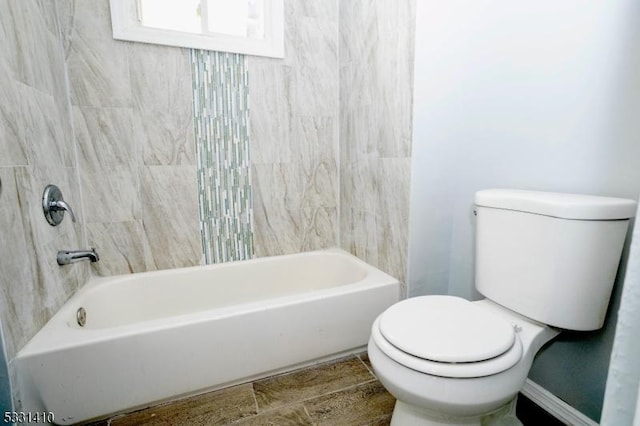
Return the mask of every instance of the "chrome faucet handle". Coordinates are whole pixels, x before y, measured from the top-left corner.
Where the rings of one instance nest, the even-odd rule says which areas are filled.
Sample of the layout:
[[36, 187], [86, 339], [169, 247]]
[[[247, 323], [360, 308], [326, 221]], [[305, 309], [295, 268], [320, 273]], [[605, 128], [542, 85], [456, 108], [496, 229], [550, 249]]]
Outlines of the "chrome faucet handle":
[[61, 199], [57, 201], [52, 201], [49, 205], [50, 209], [54, 210], [55, 211], [64, 211], [68, 212], [71, 218], [72, 222], [76, 223], [76, 218], [70, 205], [63, 200]]
[[43, 193], [42, 205], [44, 214], [47, 221], [50, 225], [55, 226], [59, 225], [62, 221], [64, 217], [64, 211], [68, 212], [73, 222], [76, 222], [76, 218], [69, 204], [64, 201], [60, 189], [54, 185], [47, 185]]

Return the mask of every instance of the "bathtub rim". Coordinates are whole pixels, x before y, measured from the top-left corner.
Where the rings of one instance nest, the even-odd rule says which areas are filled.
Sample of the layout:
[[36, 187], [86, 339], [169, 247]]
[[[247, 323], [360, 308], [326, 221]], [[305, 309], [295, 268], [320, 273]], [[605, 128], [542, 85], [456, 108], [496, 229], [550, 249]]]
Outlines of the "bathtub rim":
[[[166, 329], [173, 329], [255, 311], [276, 309], [298, 303], [345, 294], [350, 294], [367, 289], [374, 289], [390, 285], [398, 285], [399, 292], [401, 286], [398, 280], [340, 248], [333, 248], [299, 253], [264, 257], [246, 260], [145, 272], [104, 277], [91, 277], [54, 315], [16, 355], [15, 359], [22, 358], [60, 351], [73, 347], [155, 332]], [[73, 319], [83, 297], [97, 287], [127, 280], [142, 279], [150, 274], [163, 274], [172, 275], [197, 270], [211, 270], [249, 262], [255, 263], [272, 261], [276, 258], [287, 259], [305, 256], [316, 256], [323, 254], [339, 255], [348, 259], [364, 269], [367, 274], [359, 281], [327, 288], [306, 290], [292, 294], [194, 312], [147, 320], [105, 328], [81, 328], [70, 323]]]

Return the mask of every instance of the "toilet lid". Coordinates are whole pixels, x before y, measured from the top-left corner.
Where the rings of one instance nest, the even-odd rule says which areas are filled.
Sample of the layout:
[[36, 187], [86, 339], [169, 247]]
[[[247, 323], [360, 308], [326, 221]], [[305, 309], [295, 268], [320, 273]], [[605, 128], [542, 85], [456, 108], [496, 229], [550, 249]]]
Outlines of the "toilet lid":
[[383, 337], [395, 347], [413, 356], [428, 360], [446, 363], [465, 363], [483, 361], [502, 355], [514, 345], [515, 337], [513, 326], [505, 320], [476, 306], [468, 300], [451, 296], [423, 296], [407, 299], [392, 306], [380, 316], [379, 329]]
[[501, 355], [484, 361], [476, 362], [471, 362], [453, 363], [433, 361], [413, 356], [397, 348], [386, 340], [382, 335], [379, 329], [380, 316], [373, 323], [371, 337], [369, 344], [369, 350], [372, 351], [372, 345], [378, 349], [393, 361], [412, 370], [430, 375], [449, 378], [475, 378], [488, 376], [501, 373], [508, 370], [515, 365], [522, 359], [523, 349], [523, 345], [517, 334], [515, 340], [514, 344], [508, 351]]

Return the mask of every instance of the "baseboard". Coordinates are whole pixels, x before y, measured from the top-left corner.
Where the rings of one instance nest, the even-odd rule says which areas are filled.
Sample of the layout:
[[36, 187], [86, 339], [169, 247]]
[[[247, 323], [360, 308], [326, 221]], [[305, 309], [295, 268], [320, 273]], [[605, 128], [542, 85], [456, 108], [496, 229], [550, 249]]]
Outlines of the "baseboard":
[[553, 416], [562, 422], [572, 426], [598, 426], [598, 423], [583, 414], [547, 390], [529, 379], [527, 379], [524, 386], [521, 391], [523, 395], [539, 406]]

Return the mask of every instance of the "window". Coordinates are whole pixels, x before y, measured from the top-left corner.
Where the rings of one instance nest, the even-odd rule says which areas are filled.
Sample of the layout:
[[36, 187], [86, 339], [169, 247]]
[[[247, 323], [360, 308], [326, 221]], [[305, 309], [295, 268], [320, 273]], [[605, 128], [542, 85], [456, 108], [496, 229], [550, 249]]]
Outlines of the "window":
[[239, 53], [284, 58], [283, 0], [111, 0], [111, 12], [114, 38], [116, 39]]

